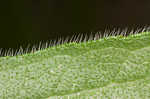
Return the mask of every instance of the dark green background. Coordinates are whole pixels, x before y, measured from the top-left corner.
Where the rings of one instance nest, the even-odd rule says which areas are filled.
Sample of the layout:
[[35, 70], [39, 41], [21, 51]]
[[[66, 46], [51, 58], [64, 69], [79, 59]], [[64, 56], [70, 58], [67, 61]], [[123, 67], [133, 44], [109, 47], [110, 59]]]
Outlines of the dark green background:
[[31, 45], [36, 43], [42, 40], [54, 40], [60, 36], [64, 37], [73, 35], [75, 33], [89, 33], [99, 31], [104, 31], [106, 28], [111, 30], [115, 27], [122, 28], [128, 27], [130, 29], [135, 29], [143, 26], [150, 23], [150, 4], [149, 0], [13, 0], [9, 1], [3, 0], [0, 4], [0, 48], [13, 48], [15, 49], [21, 46], [26, 47], [30, 43]]

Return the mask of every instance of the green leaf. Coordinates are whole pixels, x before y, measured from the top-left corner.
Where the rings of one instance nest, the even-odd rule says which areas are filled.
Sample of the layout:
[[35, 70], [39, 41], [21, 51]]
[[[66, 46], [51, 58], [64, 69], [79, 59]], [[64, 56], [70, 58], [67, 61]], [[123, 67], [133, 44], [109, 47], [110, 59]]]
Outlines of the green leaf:
[[52, 47], [32, 53], [10, 57], [10, 56], [0, 58], [0, 99], [60, 99], [58, 98], [67, 99], [87, 99], [91, 97], [93, 99], [146, 99], [150, 98], [150, 32], [139, 33], [141, 34], [132, 35], [125, 37], [110, 37], [92, 41], [79, 43], [70, 43]]

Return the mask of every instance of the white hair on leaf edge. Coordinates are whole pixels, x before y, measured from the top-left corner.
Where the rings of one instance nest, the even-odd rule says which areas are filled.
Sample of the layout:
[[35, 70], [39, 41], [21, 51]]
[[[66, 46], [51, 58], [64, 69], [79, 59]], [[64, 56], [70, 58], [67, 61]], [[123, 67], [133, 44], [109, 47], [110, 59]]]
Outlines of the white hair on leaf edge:
[[14, 50], [10, 48], [7, 50], [6, 50], [2, 48], [0, 48], [0, 56], [15, 56], [29, 53], [33, 53], [37, 51], [42, 50], [46, 48], [59, 45], [67, 43], [75, 42], [76, 43], [85, 42], [93, 40], [97, 40], [102, 38], [106, 38], [112, 36], [116, 36], [120, 35], [125, 36], [129, 35], [138, 34], [144, 32], [149, 32], [150, 30], [150, 26], [145, 26], [142, 28], [138, 28], [137, 30], [133, 30], [133, 29], [129, 31], [128, 28], [126, 28], [122, 30], [120, 28], [118, 29], [114, 28], [112, 31], [108, 30], [106, 30], [103, 32], [97, 32], [94, 34], [93, 35], [92, 31], [90, 35], [86, 33], [87, 34], [80, 33], [76, 35], [74, 33], [73, 36], [69, 37], [68, 35], [66, 38], [60, 37], [56, 40], [50, 40], [44, 43], [41, 41], [40, 40], [39, 44], [33, 45], [31, 49], [29, 51], [30, 44], [28, 45], [26, 49], [23, 49], [21, 45], [20, 48], [14, 51]]

